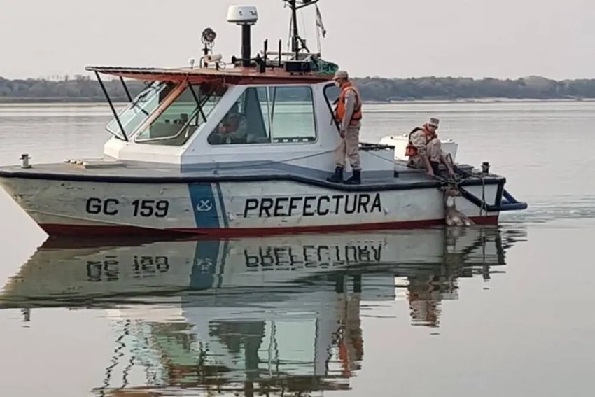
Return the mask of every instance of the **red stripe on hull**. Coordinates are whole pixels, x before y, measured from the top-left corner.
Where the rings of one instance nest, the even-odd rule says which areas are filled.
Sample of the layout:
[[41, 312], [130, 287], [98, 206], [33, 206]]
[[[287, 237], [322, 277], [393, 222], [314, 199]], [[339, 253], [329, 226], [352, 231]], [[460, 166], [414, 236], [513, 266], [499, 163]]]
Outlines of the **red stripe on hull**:
[[[40, 224], [41, 228], [50, 236], [82, 236], [89, 237], [121, 235], [143, 236], [171, 236], [175, 234], [180, 235], [196, 235], [220, 238], [233, 237], [255, 237], [291, 234], [365, 231], [384, 230], [412, 229], [443, 225], [445, 224], [444, 219], [429, 220], [373, 223], [345, 225], [306, 226], [294, 227], [264, 228], [224, 228], [212, 229], [208, 228], [178, 229], [156, 229], [127, 226], [122, 226], [50, 224]], [[498, 216], [470, 217], [478, 225], [498, 225]]]

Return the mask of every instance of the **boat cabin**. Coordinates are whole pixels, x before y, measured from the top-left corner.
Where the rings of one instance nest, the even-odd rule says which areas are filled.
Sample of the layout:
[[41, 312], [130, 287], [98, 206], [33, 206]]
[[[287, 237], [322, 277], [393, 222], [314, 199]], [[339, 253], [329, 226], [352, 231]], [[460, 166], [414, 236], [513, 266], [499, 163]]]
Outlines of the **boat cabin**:
[[[122, 161], [154, 162], [178, 165], [182, 168], [217, 163], [237, 164], [258, 162], [281, 163], [331, 171], [334, 167], [334, 150], [339, 143], [338, 126], [333, 115], [334, 104], [339, 92], [332, 79], [338, 65], [321, 60], [320, 53], [312, 53], [297, 46], [299, 36], [294, 35], [294, 52], [282, 53], [280, 40], [278, 52], [270, 52], [265, 41], [263, 50], [255, 58], [250, 55], [250, 29], [258, 18], [256, 8], [251, 6], [231, 6], [226, 20], [242, 26], [242, 58], [233, 57], [230, 65], [223, 63], [221, 55], [211, 53], [215, 34], [209, 27], [203, 33], [204, 53], [196, 67], [192, 59], [189, 67], [169, 68], [86, 67], [96, 74], [114, 114], [106, 128], [113, 135], [104, 146], [104, 155]], [[365, 170], [394, 170], [394, 149], [386, 145], [362, 144], [361, 160]], [[118, 76], [131, 103], [117, 114], [99, 74]], [[132, 97], [124, 79], [144, 80], [146, 86], [136, 97]]]

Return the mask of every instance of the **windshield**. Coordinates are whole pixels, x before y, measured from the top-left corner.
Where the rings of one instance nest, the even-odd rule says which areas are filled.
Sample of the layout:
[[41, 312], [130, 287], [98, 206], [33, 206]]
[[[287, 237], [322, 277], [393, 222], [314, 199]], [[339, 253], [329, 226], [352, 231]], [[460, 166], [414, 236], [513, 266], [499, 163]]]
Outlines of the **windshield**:
[[135, 136], [134, 140], [138, 143], [149, 143], [167, 145], [183, 145], [197, 130], [201, 125], [205, 123], [210, 113], [222, 97], [226, 92], [226, 87], [222, 85], [195, 85], [187, 85], [184, 89], [166, 108]]
[[[135, 130], [157, 109], [160, 104], [174, 88], [177, 85], [173, 83], [157, 82], [153, 82], [134, 98], [131, 104], [118, 115], [120, 122], [126, 136], [130, 137]], [[106, 129], [115, 136], [121, 139], [125, 139], [117, 120], [115, 117], [107, 124]]]

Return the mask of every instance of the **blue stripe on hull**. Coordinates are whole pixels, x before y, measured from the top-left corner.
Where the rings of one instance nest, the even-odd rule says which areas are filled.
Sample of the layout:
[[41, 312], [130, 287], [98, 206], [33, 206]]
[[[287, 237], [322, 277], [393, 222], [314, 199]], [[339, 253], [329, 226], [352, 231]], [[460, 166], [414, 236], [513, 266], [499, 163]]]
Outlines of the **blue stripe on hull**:
[[215, 200], [214, 190], [211, 183], [193, 183], [188, 184], [189, 192], [197, 228], [221, 228], [220, 217], [217, 208], [217, 204]]

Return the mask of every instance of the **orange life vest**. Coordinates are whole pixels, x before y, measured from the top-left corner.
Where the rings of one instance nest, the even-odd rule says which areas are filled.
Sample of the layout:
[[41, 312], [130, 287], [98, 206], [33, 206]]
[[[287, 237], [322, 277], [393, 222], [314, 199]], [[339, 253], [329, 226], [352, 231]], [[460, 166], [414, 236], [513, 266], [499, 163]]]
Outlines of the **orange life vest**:
[[421, 127], [416, 127], [410, 132], [409, 137], [408, 145], [406, 146], [405, 155], [410, 157], [418, 154], [418, 150], [416, 146], [413, 145], [411, 138], [412, 134], [420, 130], [424, 130], [426, 133], [426, 144], [436, 137], [435, 136], [429, 137], [427, 135], [427, 131], [425, 128]]
[[342, 90], [337, 102], [337, 106], [335, 111], [335, 115], [337, 122], [341, 123], [345, 114], [345, 103], [346, 95], [348, 90], [353, 90], [356, 97], [356, 101], [351, 119], [348, 125], [356, 125], [358, 121], [362, 119], [362, 110], [361, 112], [362, 105], [359, 92], [355, 86], [354, 86], [349, 82], [342, 85]]

